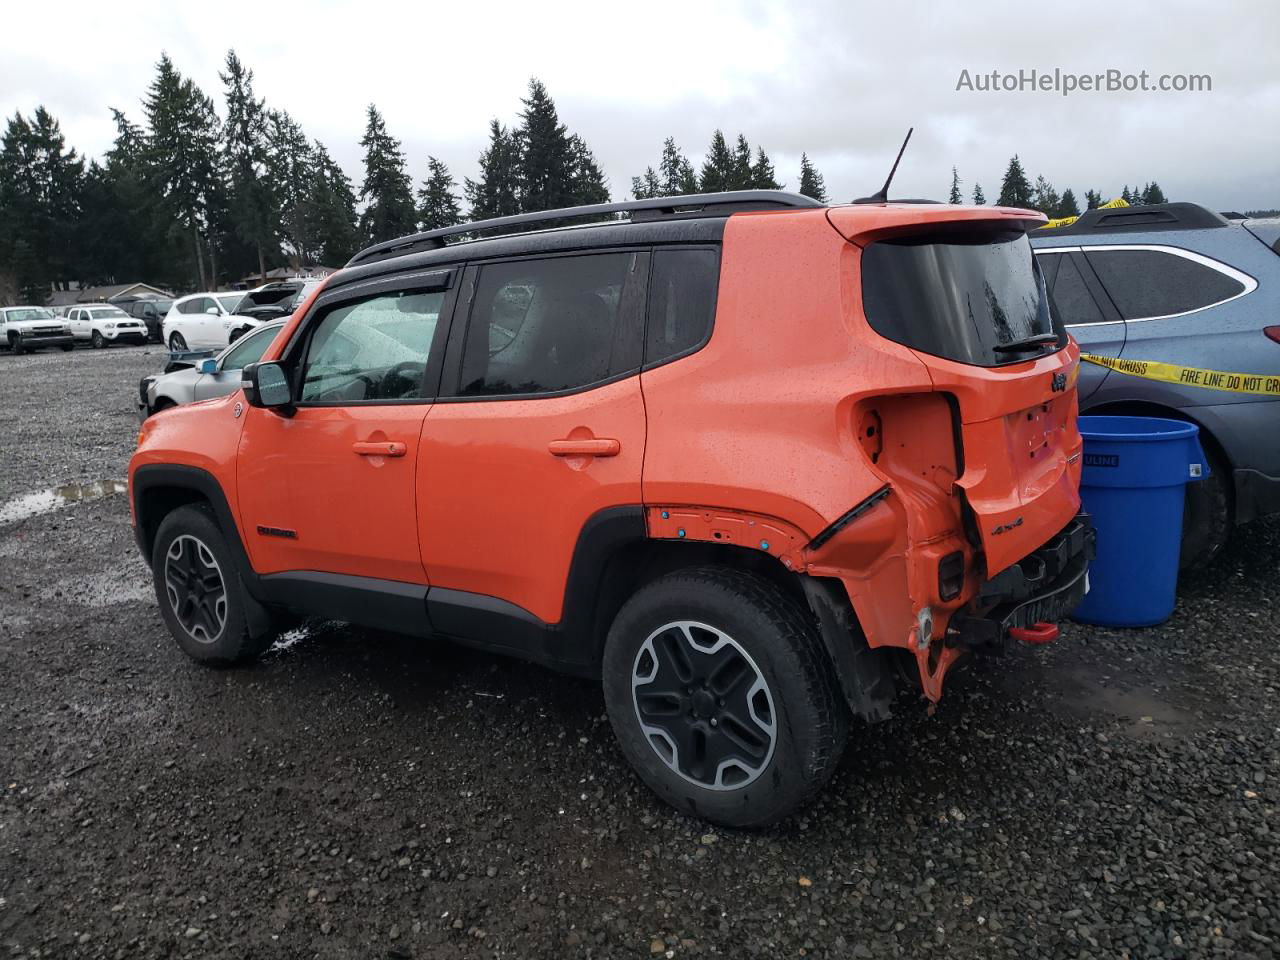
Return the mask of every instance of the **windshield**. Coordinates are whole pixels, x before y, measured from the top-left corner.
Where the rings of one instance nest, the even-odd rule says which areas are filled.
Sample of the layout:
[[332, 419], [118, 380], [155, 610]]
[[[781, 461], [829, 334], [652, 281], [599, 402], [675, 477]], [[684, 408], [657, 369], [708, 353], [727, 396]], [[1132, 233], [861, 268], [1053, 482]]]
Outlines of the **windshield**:
[[97, 319], [104, 318], [129, 317], [125, 311], [115, 307], [107, 307], [105, 308], [94, 308], [89, 311], [92, 318]]
[[[874, 242], [865, 249], [862, 263], [864, 310], [871, 327], [882, 336], [922, 352], [969, 364], [992, 366], [1025, 361], [1061, 348], [1067, 341], [1064, 328], [1051, 313], [1029, 241], [1024, 232], [947, 232]], [[1052, 334], [1054, 339], [1011, 349], [1011, 345]]]
[[20, 308], [11, 310], [5, 311], [5, 319], [9, 322], [21, 322], [26, 321], [49, 320], [55, 319], [54, 315], [48, 310], [41, 308]]
[[215, 298], [225, 312], [230, 313], [235, 313], [238, 306], [245, 295], [242, 293], [220, 294]]

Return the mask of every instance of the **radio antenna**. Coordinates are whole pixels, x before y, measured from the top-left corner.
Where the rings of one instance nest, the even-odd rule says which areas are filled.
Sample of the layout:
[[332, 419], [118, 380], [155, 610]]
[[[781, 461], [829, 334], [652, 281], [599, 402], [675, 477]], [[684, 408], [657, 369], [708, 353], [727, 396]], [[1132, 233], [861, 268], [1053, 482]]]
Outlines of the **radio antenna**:
[[910, 127], [884, 184], [878, 192], [870, 196], [856, 199], [852, 202], [856, 204], [879, 204], [888, 202], [888, 191], [904, 152], [914, 129]]

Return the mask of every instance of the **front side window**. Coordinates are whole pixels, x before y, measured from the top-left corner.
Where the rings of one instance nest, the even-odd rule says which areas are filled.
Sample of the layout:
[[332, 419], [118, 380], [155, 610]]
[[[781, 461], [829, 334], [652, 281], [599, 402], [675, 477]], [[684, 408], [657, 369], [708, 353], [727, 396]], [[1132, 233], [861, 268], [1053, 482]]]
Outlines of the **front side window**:
[[423, 379], [445, 292], [395, 292], [337, 306], [322, 316], [315, 326], [304, 358], [300, 401], [340, 403], [415, 399], [422, 396]]
[[216, 307], [211, 297], [197, 297], [182, 304], [179, 309], [182, 314], [204, 314], [207, 310]]
[[219, 368], [224, 371], [241, 369], [248, 364], [258, 362], [283, 326], [274, 326], [259, 329], [243, 337], [223, 355]]
[[1187, 313], [1230, 299], [1246, 291], [1245, 284], [1240, 280], [1204, 263], [1170, 252], [1155, 250], [1098, 249], [1085, 251], [1085, 256], [1125, 320], [1149, 319]]
[[639, 340], [626, 335], [639, 329], [640, 321], [633, 305], [640, 299], [633, 294], [643, 283], [644, 254], [627, 252], [575, 256], [492, 264], [480, 269], [464, 350], [459, 394], [463, 396], [516, 395], [551, 393], [580, 388], [639, 368]]
[[241, 301], [245, 299], [245, 295], [241, 293], [234, 293], [236, 294], [222, 295], [215, 298], [224, 313], [234, 314]]
[[[982, 230], [973, 232], [946, 231], [879, 241], [867, 245], [862, 258], [863, 307], [870, 326], [883, 337], [928, 354], [974, 365], [989, 366], [1026, 361], [1067, 344], [1066, 334], [1051, 313], [1029, 240], [1024, 232]], [[1035, 339], [1054, 334], [1057, 338], [1041, 343]]]

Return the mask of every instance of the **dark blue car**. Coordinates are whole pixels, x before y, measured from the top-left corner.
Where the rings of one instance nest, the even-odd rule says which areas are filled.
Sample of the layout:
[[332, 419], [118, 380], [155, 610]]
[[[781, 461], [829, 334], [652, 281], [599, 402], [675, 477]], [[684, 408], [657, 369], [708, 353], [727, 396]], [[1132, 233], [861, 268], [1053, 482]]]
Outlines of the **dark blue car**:
[[[1053, 305], [1085, 353], [1128, 360], [1160, 361], [1185, 367], [1280, 377], [1280, 220], [1231, 220], [1192, 203], [1172, 203], [1088, 211], [1072, 225], [1033, 232], [1032, 241]], [[1188, 487], [1182, 560], [1184, 566], [1204, 564], [1221, 550], [1235, 524], [1280, 511], [1280, 397], [1147, 379], [1082, 362], [1079, 396], [1082, 413], [1169, 417], [1198, 423], [1212, 476]]]

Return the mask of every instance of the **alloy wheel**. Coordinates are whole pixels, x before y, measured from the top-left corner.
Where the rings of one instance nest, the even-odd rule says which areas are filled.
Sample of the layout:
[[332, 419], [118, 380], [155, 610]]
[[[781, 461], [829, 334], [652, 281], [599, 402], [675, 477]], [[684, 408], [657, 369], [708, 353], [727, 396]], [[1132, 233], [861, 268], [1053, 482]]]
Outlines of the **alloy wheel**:
[[174, 539], [166, 554], [164, 576], [167, 595], [175, 617], [184, 630], [197, 642], [206, 644], [215, 642], [221, 635], [226, 625], [227, 611], [226, 586], [219, 566], [209, 547], [193, 535], [183, 534]]
[[686, 780], [712, 790], [740, 789], [754, 781], [766, 770], [774, 752], [777, 720], [773, 698], [760, 668], [740, 644], [721, 630], [695, 621], [675, 621], [656, 629], [639, 649], [632, 668], [633, 707], [648, 743], [665, 765]]

